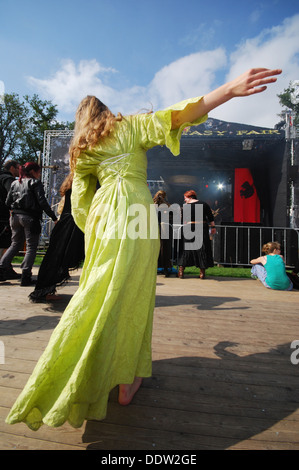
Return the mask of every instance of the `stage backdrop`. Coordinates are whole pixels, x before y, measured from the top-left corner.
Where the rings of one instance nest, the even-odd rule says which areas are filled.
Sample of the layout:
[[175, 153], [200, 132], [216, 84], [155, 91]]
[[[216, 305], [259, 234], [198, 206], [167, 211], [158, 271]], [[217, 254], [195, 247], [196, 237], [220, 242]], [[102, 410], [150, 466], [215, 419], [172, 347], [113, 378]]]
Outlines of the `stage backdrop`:
[[289, 225], [288, 204], [287, 148], [284, 130], [264, 128], [237, 123], [227, 122], [209, 118], [206, 122], [198, 126], [185, 129], [181, 139], [181, 150], [179, 156], [174, 157], [166, 147], [156, 147], [148, 151], [148, 176], [152, 179], [162, 178], [170, 203], [183, 203], [183, 195], [185, 191], [192, 189], [196, 191], [199, 198], [209, 203], [213, 209], [219, 209], [219, 216], [216, 220], [217, 224], [223, 224], [234, 223], [235, 169], [241, 168], [250, 170], [253, 180], [256, 193], [260, 202], [260, 224], [266, 226], [274, 226], [285, 227]]
[[234, 189], [234, 222], [245, 223], [251, 223], [260, 224], [260, 201], [256, 189], [254, 185], [253, 178], [250, 169], [246, 168], [235, 168]]

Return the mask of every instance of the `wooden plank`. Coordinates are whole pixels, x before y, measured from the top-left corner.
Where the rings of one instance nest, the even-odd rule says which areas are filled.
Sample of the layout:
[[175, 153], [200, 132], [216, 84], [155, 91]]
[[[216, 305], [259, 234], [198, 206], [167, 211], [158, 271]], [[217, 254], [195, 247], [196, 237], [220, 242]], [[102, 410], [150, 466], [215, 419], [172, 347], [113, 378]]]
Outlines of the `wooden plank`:
[[43, 440], [36, 437], [30, 438], [24, 436], [20, 434], [15, 435], [0, 431], [1, 450], [82, 450], [82, 446], [68, 445], [64, 443], [52, 442], [48, 440]]
[[0, 407], [0, 435], [6, 435], [7, 437], [4, 442], [17, 446], [19, 436], [26, 438], [27, 444], [31, 450], [36, 444], [38, 449], [48, 449], [63, 448], [64, 444], [66, 448], [75, 448], [80, 449], [84, 448], [84, 444], [82, 442], [82, 434], [84, 430], [84, 427], [78, 429], [74, 429], [67, 423], [57, 428], [52, 428], [44, 425], [37, 431], [30, 430], [24, 423], [20, 423], [9, 425], [4, 422], [9, 410], [3, 407]]
[[35, 433], [24, 424], [7, 425], [4, 420], [46, 346], [53, 329], [56, 325], [71, 294], [78, 287], [76, 282], [69, 286], [61, 305], [31, 304], [27, 298], [30, 289], [20, 288], [15, 281], [5, 287], [0, 309], [0, 338], [5, 346], [5, 364], [0, 364], [0, 447], [4, 449], [41, 449], [160, 450], [243, 449], [266, 449], [299, 450], [299, 385], [298, 366], [290, 364], [291, 341], [299, 338], [298, 313], [298, 292], [271, 292], [253, 280], [206, 280], [201, 282], [197, 279], [158, 278], [153, 337], [153, 376], [146, 380], [130, 406], [122, 408], [117, 402], [117, 388], [111, 392], [107, 418], [101, 422], [88, 421], [78, 430], [66, 424], [56, 429], [43, 426]]

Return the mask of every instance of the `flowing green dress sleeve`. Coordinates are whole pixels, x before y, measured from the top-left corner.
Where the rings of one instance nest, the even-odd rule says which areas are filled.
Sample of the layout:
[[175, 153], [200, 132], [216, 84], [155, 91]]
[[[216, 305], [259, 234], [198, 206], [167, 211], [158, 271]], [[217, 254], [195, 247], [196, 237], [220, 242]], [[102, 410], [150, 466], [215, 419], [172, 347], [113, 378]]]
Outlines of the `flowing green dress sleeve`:
[[72, 210], [72, 214], [76, 225], [80, 228], [82, 232], [85, 232], [85, 227], [86, 221], [92, 201], [96, 191], [97, 179], [95, 168], [100, 162], [88, 152], [84, 152], [84, 158], [77, 159], [78, 160], [72, 186], [71, 204]]
[[177, 111], [182, 111], [190, 104], [199, 102], [203, 97], [196, 97], [190, 99], [184, 100], [165, 109], [160, 111], [158, 111], [151, 115], [144, 115], [144, 137], [143, 144], [146, 150], [158, 145], [165, 145], [171, 151], [174, 156], [178, 156], [180, 152], [180, 139], [184, 129], [189, 126], [199, 125], [208, 119], [206, 114], [195, 121], [183, 123], [178, 129], [172, 130], [172, 112]]

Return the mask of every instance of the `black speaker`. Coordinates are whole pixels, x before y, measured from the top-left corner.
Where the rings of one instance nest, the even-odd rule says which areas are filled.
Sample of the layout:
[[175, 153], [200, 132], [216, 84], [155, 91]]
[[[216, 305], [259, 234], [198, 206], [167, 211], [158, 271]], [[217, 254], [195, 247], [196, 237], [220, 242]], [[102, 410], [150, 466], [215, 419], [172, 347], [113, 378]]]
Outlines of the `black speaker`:
[[298, 179], [299, 173], [299, 166], [297, 165], [292, 165], [289, 170], [289, 176], [290, 180], [295, 181]]

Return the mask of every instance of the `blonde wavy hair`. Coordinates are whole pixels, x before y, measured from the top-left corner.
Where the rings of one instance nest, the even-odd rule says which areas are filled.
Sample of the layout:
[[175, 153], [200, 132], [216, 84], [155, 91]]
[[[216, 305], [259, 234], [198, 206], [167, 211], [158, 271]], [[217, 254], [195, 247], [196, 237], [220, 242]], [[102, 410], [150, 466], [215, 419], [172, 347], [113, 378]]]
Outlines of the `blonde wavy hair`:
[[109, 135], [113, 129], [116, 121], [121, 121], [123, 117], [120, 113], [116, 116], [111, 112], [107, 106], [94, 96], [86, 96], [80, 103], [76, 112], [75, 129], [74, 135], [69, 148], [70, 160], [70, 166], [71, 172], [74, 172], [76, 165], [77, 159], [82, 152], [87, 149], [90, 150], [102, 139]]

